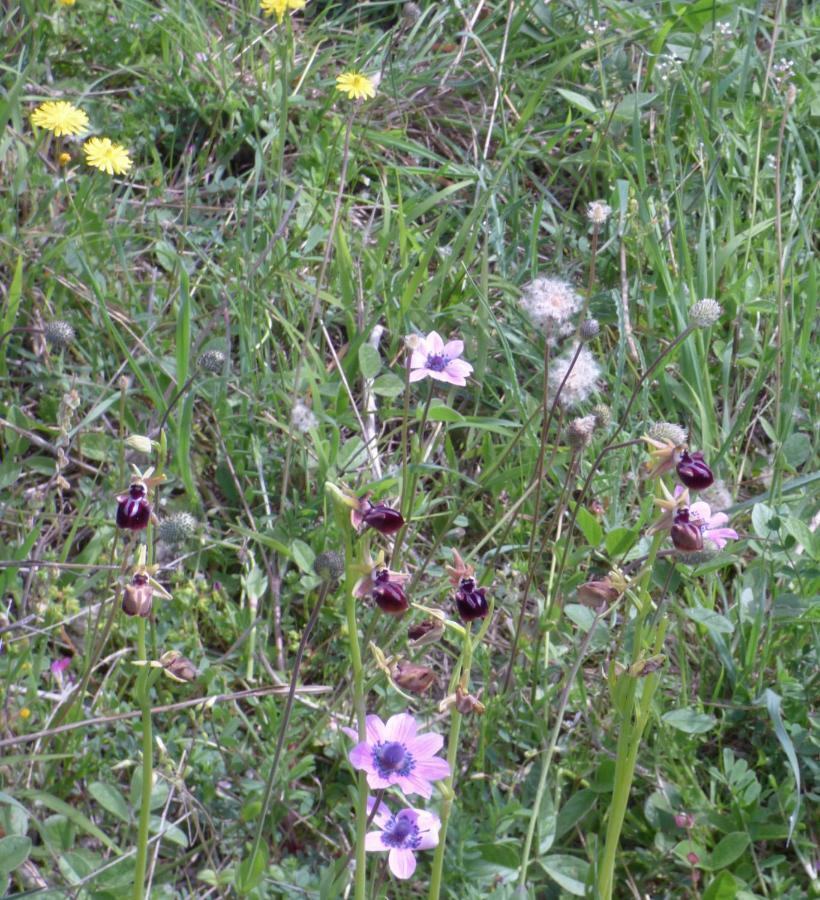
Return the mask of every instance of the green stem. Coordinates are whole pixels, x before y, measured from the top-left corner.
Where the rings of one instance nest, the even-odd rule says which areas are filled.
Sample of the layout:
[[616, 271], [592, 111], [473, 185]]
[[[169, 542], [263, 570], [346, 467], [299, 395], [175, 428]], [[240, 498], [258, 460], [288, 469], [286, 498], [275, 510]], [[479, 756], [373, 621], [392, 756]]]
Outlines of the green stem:
[[[440, 820], [439, 841], [435, 851], [432, 868], [432, 874], [428, 900], [438, 900], [441, 890], [447, 830], [454, 797], [455, 774], [461, 723], [464, 716], [453, 706], [451, 725], [448, 740], [447, 762], [450, 768], [450, 775], [443, 782], [442, 792], [444, 796]], [[453, 674], [450, 684], [451, 694], [459, 683], [466, 691], [469, 681], [473, 647], [469, 622], [465, 626], [465, 635], [461, 659]]]
[[[356, 600], [347, 584], [345, 602], [350, 654], [353, 676], [353, 700], [360, 742], [366, 740], [365, 717], [365, 706], [363, 686], [363, 667], [358, 635], [358, 627], [356, 613]], [[367, 824], [367, 791], [366, 774], [360, 771], [357, 778], [356, 831], [355, 900], [366, 900], [366, 866], [365, 839]]]
[[[141, 710], [142, 736], [142, 784], [134, 879], [134, 900], [142, 900], [145, 892], [145, 884], [153, 775], [153, 744], [151, 710], [148, 682], [150, 669], [146, 665], [140, 669], [136, 685], [136, 698]], [[140, 661], [147, 661], [146, 644], [146, 620], [139, 616], [137, 624], [137, 654]]]
[[[610, 803], [604, 849], [599, 871], [598, 886], [598, 900], [611, 900], [614, 883], [615, 862], [642, 736], [649, 719], [652, 702], [659, 678], [657, 673], [644, 676], [634, 675], [627, 671], [619, 677], [629, 679], [625, 702], [618, 717], [620, 730], [617, 747], [613, 794]], [[644, 625], [651, 609], [650, 581], [655, 559], [665, 532], [659, 532], [654, 535], [646, 563], [638, 583], [640, 604], [635, 623], [632, 656], [633, 663], [640, 658], [644, 644]], [[662, 621], [651, 644], [656, 653], [662, 645], [665, 629]], [[643, 690], [637, 712], [635, 706], [637, 682], [640, 677], [644, 679]]]

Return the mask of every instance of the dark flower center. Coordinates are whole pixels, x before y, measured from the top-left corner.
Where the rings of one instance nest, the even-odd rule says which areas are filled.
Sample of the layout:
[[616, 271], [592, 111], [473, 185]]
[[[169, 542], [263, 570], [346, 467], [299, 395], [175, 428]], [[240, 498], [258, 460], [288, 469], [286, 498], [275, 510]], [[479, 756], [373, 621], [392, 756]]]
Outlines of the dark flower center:
[[430, 354], [427, 359], [426, 368], [438, 372], [444, 371], [449, 361], [446, 357], [440, 354]]
[[376, 571], [372, 578], [373, 582], [377, 585], [381, 585], [389, 583], [390, 574], [388, 568], [384, 568]]
[[140, 499], [146, 496], [146, 492], [145, 487], [140, 483], [134, 483], [129, 488], [129, 496], [133, 499]]
[[382, 841], [387, 847], [402, 849], [417, 849], [421, 839], [418, 827], [412, 819], [399, 813], [388, 822], [382, 834]]
[[391, 775], [405, 776], [409, 774], [416, 765], [412, 754], [408, 752], [404, 744], [397, 742], [381, 742], [373, 748], [373, 761], [381, 778], [387, 778]]

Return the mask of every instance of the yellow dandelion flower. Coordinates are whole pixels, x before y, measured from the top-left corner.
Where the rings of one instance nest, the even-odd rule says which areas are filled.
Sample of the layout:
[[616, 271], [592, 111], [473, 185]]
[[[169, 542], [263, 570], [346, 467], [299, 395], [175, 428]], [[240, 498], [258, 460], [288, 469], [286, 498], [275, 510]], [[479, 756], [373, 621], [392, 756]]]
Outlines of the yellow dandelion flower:
[[87, 114], [67, 101], [49, 101], [40, 105], [31, 115], [32, 124], [52, 132], [57, 136], [81, 134], [88, 129], [89, 122]]
[[59, 154], [58, 161], [60, 165], [64, 166], [71, 162], [71, 156], [68, 152], [63, 152]]
[[87, 164], [105, 172], [110, 175], [119, 175], [127, 173], [133, 164], [126, 149], [122, 145], [113, 143], [108, 137], [102, 138], [94, 137], [86, 141], [83, 147]]
[[19, 711], [19, 717], [24, 721], [30, 718], [31, 712], [28, 707], [22, 707]]
[[339, 91], [346, 94], [348, 98], [352, 100], [371, 98], [375, 96], [376, 89], [373, 80], [364, 74], [353, 71], [336, 76], [336, 86]]
[[261, 0], [261, 8], [266, 16], [276, 15], [278, 25], [282, 23], [286, 12], [289, 10], [298, 10], [304, 8], [307, 0]]
[[71, 6], [75, 5], [76, 0], [58, 0], [60, 6]]

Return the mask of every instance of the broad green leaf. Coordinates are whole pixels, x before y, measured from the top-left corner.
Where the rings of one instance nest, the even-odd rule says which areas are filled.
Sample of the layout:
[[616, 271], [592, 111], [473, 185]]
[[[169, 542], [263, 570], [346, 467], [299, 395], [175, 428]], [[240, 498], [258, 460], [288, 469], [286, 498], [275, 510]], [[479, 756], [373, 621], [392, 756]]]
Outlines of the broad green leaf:
[[129, 822], [133, 819], [131, 809], [121, 792], [114, 786], [98, 781], [90, 784], [88, 789], [93, 798], [107, 811], [124, 822]]
[[405, 385], [403, 380], [397, 375], [391, 372], [388, 372], [376, 378], [373, 384], [373, 392], [379, 396], [390, 398], [394, 398], [399, 396], [403, 393]]
[[315, 553], [308, 544], [301, 540], [297, 539], [292, 542], [291, 546], [292, 558], [299, 568], [304, 572], [309, 574], [313, 574], [313, 563], [315, 559]]
[[812, 443], [810, 438], [807, 434], [800, 432], [796, 432], [789, 436], [783, 444], [782, 449], [783, 456], [791, 467], [796, 468], [805, 463], [812, 455]]
[[702, 607], [686, 608], [684, 611], [687, 617], [710, 630], [720, 634], [731, 634], [734, 630], [734, 626], [727, 618], [720, 614]]
[[565, 854], [553, 854], [553, 855], [540, 859], [540, 864], [551, 878], [561, 887], [569, 893], [575, 896], [585, 896], [587, 879], [589, 872], [589, 863], [585, 860]]
[[801, 794], [801, 784], [800, 769], [792, 741], [784, 726], [781, 711], [781, 696], [768, 688], [764, 694], [764, 701], [777, 737], [786, 755], [795, 780], [795, 800], [794, 809], [789, 819], [789, 833], [788, 840], [790, 841], [799, 817]]
[[711, 881], [702, 895], [702, 900], [734, 900], [740, 888], [740, 884], [734, 876], [728, 871], [724, 871]]
[[556, 92], [563, 97], [569, 103], [584, 112], [594, 114], [598, 112], [596, 105], [586, 96], [574, 91], [562, 88], [555, 88]]
[[559, 839], [583, 819], [586, 815], [597, 803], [597, 793], [585, 787], [572, 795], [561, 808], [557, 817], [555, 838]]
[[10, 873], [20, 865], [28, 858], [32, 844], [31, 840], [27, 836], [13, 835], [0, 838], [0, 873]]
[[120, 854], [120, 849], [112, 839], [81, 812], [73, 806], [46, 792], [34, 790], [21, 791], [21, 796], [43, 805], [58, 813], [63, 814], [81, 830], [94, 837], [110, 850]]
[[708, 867], [715, 870], [727, 867], [736, 860], [744, 853], [750, 842], [750, 836], [745, 832], [736, 831], [728, 834], [720, 840], [704, 863]]
[[604, 539], [605, 546], [609, 557], [616, 557], [624, 555], [636, 542], [639, 536], [639, 532], [635, 530], [620, 527], [609, 530]]
[[582, 532], [591, 548], [597, 548], [603, 539], [603, 530], [601, 525], [595, 516], [585, 507], [581, 506], [577, 511], [576, 520], [578, 526]]
[[381, 367], [382, 363], [380, 354], [372, 345], [365, 343], [359, 347], [358, 358], [360, 371], [363, 377], [368, 378], [375, 378]]
[[685, 707], [665, 713], [661, 719], [671, 727], [688, 734], [700, 734], [711, 730], [717, 723], [715, 717], [707, 714], [698, 712], [691, 708]]

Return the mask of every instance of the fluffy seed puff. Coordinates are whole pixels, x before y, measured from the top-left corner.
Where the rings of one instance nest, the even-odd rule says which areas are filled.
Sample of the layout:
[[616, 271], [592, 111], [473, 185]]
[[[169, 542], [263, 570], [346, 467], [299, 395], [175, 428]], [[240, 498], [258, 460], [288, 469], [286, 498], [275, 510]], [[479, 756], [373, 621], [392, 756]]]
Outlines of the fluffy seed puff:
[[523, 288], [520, 305], [536, 327], [544, 333], [548, 341], [553, 344], [573, 331], [572, 319], [581, 309], [583, 301], [580, 295], [566, 282], [556, 278], [538, 277]]
[[582, 345], [573, 365], [577, 348], [577, 344], [571, 351], [551, 365], [549, 373], [549, 392], [551, 401], [557, 396], [559, 405], [566, 409], [571, 409], [585, 402], [596, 391], [601, 369], [590, 350]]

